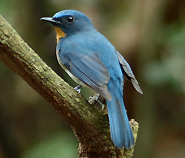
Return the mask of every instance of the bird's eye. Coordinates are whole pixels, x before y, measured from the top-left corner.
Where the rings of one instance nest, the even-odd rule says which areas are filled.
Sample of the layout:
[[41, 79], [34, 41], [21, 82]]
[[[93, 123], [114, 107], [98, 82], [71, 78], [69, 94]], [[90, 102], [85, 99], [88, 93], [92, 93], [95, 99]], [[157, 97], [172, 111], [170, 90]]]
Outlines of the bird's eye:
[[68, 16], [67, 19], [68, 22], [73, 22], [74, 18], [72, 16]]

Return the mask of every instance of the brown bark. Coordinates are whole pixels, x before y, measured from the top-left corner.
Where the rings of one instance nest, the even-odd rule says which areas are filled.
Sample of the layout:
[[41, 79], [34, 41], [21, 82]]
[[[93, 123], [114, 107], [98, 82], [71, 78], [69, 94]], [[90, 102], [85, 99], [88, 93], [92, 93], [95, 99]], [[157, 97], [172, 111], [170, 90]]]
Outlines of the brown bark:
[[[110, 138], [108, 118], [106, 114], [102, 111], [100, 111], [91, 105], [79, 94], [71, 87], [58, 76], [51, 68], [47, 66], [37, 54], [24, 42], [13, 28], [0, 16], [0, 60], [6, 64], [9, 67], [17, 74], [20, 76], [36, 91], [57, 110], [60, 115], [70, 123], [73, 128], [79, 142], [79, 157], [90, 157], [88, 158], [97, 157], [125, 157], [129, 158], [132, 157], [134, 151], [134, 147], [127, 151], [126, 149], [119, 149], [114, 146]], [[135, 139], [137, 137], [138, 125], [133, 119], [131, 123]]]

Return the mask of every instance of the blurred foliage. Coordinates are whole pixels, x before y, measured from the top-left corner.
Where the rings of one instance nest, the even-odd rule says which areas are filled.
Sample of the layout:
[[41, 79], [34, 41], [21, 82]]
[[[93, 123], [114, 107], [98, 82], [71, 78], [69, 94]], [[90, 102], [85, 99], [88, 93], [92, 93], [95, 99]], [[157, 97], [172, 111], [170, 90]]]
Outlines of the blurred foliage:
[[185, 58], [185, 49], [184, 45], [185, 41], [185, 24], [180, 25], [182, 26], [175, 26], [165, 27], [164, 34], [163, 38], [159, 40], [159, 46], [161, 46], [158, 58], [150, 63], [146, 66], [143, 72], [143, 76], [145, 76], [147, 81], [153, 86], [157, 88], [162, 87], [167, 87], [172, 90], [172, 92], [180, 93], [184, 93], [184, 86], [183, 86], [185, 82], [184, 79], [185, 78], [184, 73], [185, 63], [183, 62]]
[[[55, 33], [53, 27], [38, 20], [42, 17], [47, 16], [53, 16], [56, 12], [66, 9], [75, 9], [81, 11], [91, 18], [96, 29], [105, 35], [130, 64], [144, 92], [143, 96], [136, 93], [130, 83], [125, 82], [124, 89], [124, 100], [128, 112], [129, 118], [134, 118], [138, 121], [140, 126], [134, 156], [138, 158], [162, 158], [166, 157], [171, 158], [183, 158], [185, 154], [184, 150], [185, 146], [185, 139], [184, 135], [185, 129], [185, 72], [185, 45], [185, 1], [181, 0], [172, 1], [160, 0], [141, 0], [133, 1], [119, 0], [115, 1], [111, 0], [91, 0], [87, 1], [83, 0], [26, 0], [0, 0], [0, 13], [15, 29], [26, 42], [40, 55], [42, 59], [58, 73], [63, 78], [73, 86], [77, 85], [66, 74], [61, 68], [57, 62], [55, 55], [55, 45], [56, 47]], [[35, 92], [19, 77], [12, 72], [0, 62], [0, 158], [6, 158], [59, 157], [77, 157], [77, 141], [70, 126], [65, 120], [61, 119], [55, 111]], [[90, 94], [89, 89], [83, 89], [82, 93], [87, 99]]]
[[[63, 132], [64, 133], [59, 132], [61, 133], [58, 133], [47, 140], [35, 145], [36, 146], [34, 146], [22, 156], [20, 157], [23, 158], [54, 158], [52, 157], [57, 158], [68, 157], [70, 158], [77, 157], [77, 150], [75, 149], [79, 146], [78, 145], [76, 141], [75, 143], [72, 134], [74, 133]], [[76, 145], [76, 147], [76, 148], [71, 148], [71, 146], [73, 146]]]

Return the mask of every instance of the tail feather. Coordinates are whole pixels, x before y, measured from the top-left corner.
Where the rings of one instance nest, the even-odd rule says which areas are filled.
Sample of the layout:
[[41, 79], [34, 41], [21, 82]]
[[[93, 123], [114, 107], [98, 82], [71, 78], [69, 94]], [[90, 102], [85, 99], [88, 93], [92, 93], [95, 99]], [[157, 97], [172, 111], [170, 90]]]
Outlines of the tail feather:
[[113, 96], [116, 94], [111, 93], [112, 97], [111, 101], [106, 100], [108, 110], [109, 120], [110, 126], [111, 138], [113, 141], [114, 145], [118, 147], [119, 148], [125, 147], [127, 150], [131, 148], [130, 147], [134, 145], [134, 139], [133, 135], [129, 122], [125, 107], [123, 101], [122, 94], [119, 95], [121, 96]]

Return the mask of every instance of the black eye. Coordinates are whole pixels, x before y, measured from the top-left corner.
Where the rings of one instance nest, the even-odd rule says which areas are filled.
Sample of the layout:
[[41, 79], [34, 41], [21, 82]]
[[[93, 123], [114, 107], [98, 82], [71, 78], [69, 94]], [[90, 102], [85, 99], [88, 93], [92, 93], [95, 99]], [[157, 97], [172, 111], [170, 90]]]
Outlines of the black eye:
[[67, 19], [68, 22], [73, 22], [74, 18], [72, 16], [68, 16]]

